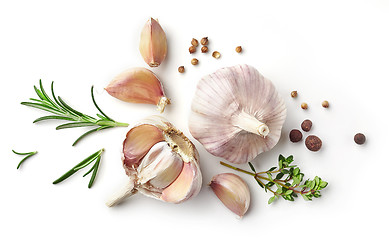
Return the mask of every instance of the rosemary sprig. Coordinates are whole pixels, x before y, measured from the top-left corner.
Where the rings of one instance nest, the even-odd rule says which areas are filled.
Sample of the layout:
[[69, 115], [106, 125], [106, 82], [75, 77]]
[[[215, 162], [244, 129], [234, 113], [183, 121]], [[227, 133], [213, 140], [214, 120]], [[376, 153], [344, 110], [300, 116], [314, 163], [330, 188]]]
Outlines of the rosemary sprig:
[[78, 111], [71, 107], [60, 97], [55, 95], [53, 86], [54, 82], [51, 83], [51, 88], [52, 98], [47, 94], [42, 84], [42, 80], [39, 80], [39, 89], [34, 85], [34, 89], [39, 99], [30, 98], [30, 102], [21, 102], [21, 104], [27, 106], [35, 108], [51, 113], [52, 115], [43, 116], [34, 120], [34, 123], [46, 120], [62, 120], [69, 121], [69, 123], [62, 124], [56, 127], [57, 130], [69, 128], [82, 127], [96, 127], [86, 132], [76, 139], [73, 146], [79, 142], [83, 138], [92, 133], [105, 129], [116, 127], [127, 127], [129, 124], [114, 121], [113, 119], [109, 117], [100, 109], [95, 100], [93, 90], [93, 85], [91, 88], [91, 92], [92, 100], [94, 105], [100, 113], [96, 114], [97, 118], [84, 114]]
[[92, 175], [87, 188], [91, 188], [96, 177], [101, 159], [101, 155], [104, 150], [105, 149], [100, 149], [100, 150], [94, 153], [88, 157], [86, 158], [71, 169], [59, 178], [52, 183], [55, 184], [59, 183], [63, 181], [78, 171], [86, 167], [95, 161], [95, 162], [91, 169], [86, 172], [83, 176], [84, 177], [88, 175], [88, 174], [92, 172]]
[[302, 185], [304, 174], [300, 172], [300, 168], [295, 165], [289, 165], [294, 161], [292, 155], [286, 158], [279, 154], [278, 167], [273, 167], [266, 171], [257, 172], [252, 164], [248, 163], [252, 172], [239, 168], [233, 166], [221, 161], [220, 164], [240, 172], [251, 175], [256, 180], [260, 187], [264, 188], [267, 193], [267, 189], [274, 194], [269, 198], [268, 203], [271, 204], [275, 200], [281, 197], [286, 200], [293, 201], [300, 194], [305, 200], [310, 201], [314, 198], [319, 198], [321, 195], [320, 190], [324, 189], [329, 184], [317, 176], [312, 180], [306, 180]]
[[17, 169], [19, 169], [19, 168], [24, 161], [34, 155], [38, 153], [37, 151], [30, 152], [24, 153], [16, 152], [15, 150], [11, 150], [14, 151], [12, 152], [18, 155], [28, 155], [22, 159], [17, 166]]

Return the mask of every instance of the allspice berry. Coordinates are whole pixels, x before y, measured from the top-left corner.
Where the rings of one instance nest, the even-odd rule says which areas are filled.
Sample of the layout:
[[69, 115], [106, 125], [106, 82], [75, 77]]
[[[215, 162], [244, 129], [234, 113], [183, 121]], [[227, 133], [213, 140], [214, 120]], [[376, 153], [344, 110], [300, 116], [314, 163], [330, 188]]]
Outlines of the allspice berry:
[[213, 57], [217, 59], [220, 58], [221, 55], [218, 51], [214, 51], [212, 54]]
[[302, 131], [303, 130], [306, 132], [310, 131], [312, 126], [312, 121], [308, 119], [304, 120], [301, 124]]
[[198, 63], [198, 59], [194, 58], [191, 60], [191, 64], [193, 65], [197, 65]]
[[298, 96], [297, 91], [292, 91], [291, 93], [291, 97], [294, 98], [296, 98]]
[[198, 45], [199, 44], [197, 39], [193, 38], [192, 39], [191, 43], [193, 47], [194, 46], [197, 47]]
[[354, 137], [355, 144], [356, 143], [359, 145], [361, 145], [365, 143], [366, 139], [365, 135], [361, 133], [357, 133]]
[[208, 47], [206, 46], [204, 46], [201, 48], [201, 52], [204, 53], [208, 52]]
[[194, 46], [190, 46], [189, 49], [189, 53], [191, 54], [196, 52], [196, 47]]
[[208, 43], [208, 37], [205, 37], [200, 40], [202, 41], [200, 41], [202, 45], [207, 45]]
[[323, 101], [322, 103], [322, 107], [327, 108], [329, 107], [329, 102], [327, 101]]
[[235, 49], [235, 50], [237, 53], [241, 53], [242, 51], [242, 47], [241, 46], [237, 46]]
[[301, 141], [302, 137], [302, 133], [297, 129], [294, 129], [290, 131], [289, 137], [291, 142], [295, 143]]
[[180, 73], [184, 73], [185, 71], [185, 70], [184, 66], [180, 66], [178, 69], [179, 74]]
[[311, 135], [306, 138], [305, 143], [306, 147], [311, 151], [313, 151], [315, 152], [320, 150], [322, 146], [322, 142], [321, 139], [314, 135]]
[[308, 108], [308, 104], [304, 102], [304, 103], [301, 104], [301, 108], [305, 110]]

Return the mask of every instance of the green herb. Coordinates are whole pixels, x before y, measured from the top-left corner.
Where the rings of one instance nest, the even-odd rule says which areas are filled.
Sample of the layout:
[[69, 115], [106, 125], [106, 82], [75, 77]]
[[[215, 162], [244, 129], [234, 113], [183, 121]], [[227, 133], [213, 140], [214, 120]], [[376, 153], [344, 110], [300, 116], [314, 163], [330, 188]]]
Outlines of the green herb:
[[252, 172], [232, 166], [221, 161], [220, 164], [240, 172], [248, 174], [254, 177], [260, 187], [264, 188], [267, 193], [267, 189], [274, 194], [269, 198], [268, 203], [270, 204], [278, 198], [282, 198], [289, 201], [293, 201], [299, 194], [306, 200], [310, 201], [314, 198], [319, 198], [321, 195], [320, 190], [324, 189], [329, 184], [317, 176], [312, 180], [303, 180], [304, 175], [296, 165], [290, 165], [293, 161], [293, 156], [285, 157], [279, 154], [278, 167], [273, 167], [266, 171], [257, 172], [252, 164], [249, 162], [249, 166]]
[[92, 133], [105, 129], [116, 127], [126, 127], [129, 125], [126, 123], [116, 122], [111, 118], [106, 115], [98, 106], [95, 100], [93, 92], [93, 85], [91, 88], [91, 94], [93, 103], [97, 109], [100, 113], [96, 114], [97, 118], [84, 114], [76, 110], [71, 107], [60, 97], [56, 97], [53, 89], [54, 82], [51, 83], [51, 88], [52, 98], [47, 94], [43, 87], [41, 79], [39, 82], [39, 90], [35, 85], [34, 89], [39, 99], [31, 98], [30, 99], [31, 102], [23, 102], [20, 104], [27, 106], [43, 110], [52, 114], [38, 118], [33, 123], [39, 122], [45, 120], [61, 120], [70, 121], [70, 123], [62, 124], [56, 127], [57, 130], [62, 129], [80, 127], [96, 127], [81, 135], [73, 144], [73, 146], [86, 136]]
[[15, 150], [11, 150], [14, 151], [12, 152], [18, 155], [28, 155], [22, 159], [17, 166], [17, 169], [19, 169], [19, 168], [24, 161], [34, 155], [38, 153], [37, 151], [24, 153], [16, 152]]
[[87, 188], [91, 188], [96, 177], [98, 170], [101, 158], [101, 155], [104, 150], [105, 149], [101, 149], [93, 154], [86, 158], [67, 172], [59, 178], [52, 183], [55, 184], [59, 183], [63, 181], [81, 169], [82, 169], [89, 165], [93, 162], [95, 161], [95, 162], [91, 169], [82, 176], [84, 177], [86, 176], [93, 171], [90, 181]]

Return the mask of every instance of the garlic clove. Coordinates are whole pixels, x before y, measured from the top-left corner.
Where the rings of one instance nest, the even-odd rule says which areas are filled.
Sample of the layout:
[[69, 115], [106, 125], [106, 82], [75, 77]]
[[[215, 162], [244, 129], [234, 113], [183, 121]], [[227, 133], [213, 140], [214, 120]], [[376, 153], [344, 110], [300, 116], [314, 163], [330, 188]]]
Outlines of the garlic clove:
[[105, 89], [110, 95], [118, 99], [126, 102], [152, 104], [157, 105], [158, 109], [162, 114], [166, 105], [170, 104], [170, 100], [165, 95], [162, 84], [155, 74], [151, 71], [145, 68], [137, 67], [139, 68], [133, 68], [126, 70], [115, 77], [109, 84]]
[[126, 138], [123, 144], [123, 153], [124, 157], [123, 162], [125, 166], [132, 166], [137, 164], [147, 153], [156, 143], [163, 141], [163, 135], [161, 131], [156, 127], [148, 124], [137, 126], [133, 128], [127, 133]]
[[161, 26], [158, 22], [152, 18], [150, 18], [143, 28], [141, 33], [139, 49], [142, 56], [146, 63], [151, 67], [158, 67], [162, 62], [165, 58], [167, 53], [167, 42], [166, 35]]
[[194, 138], [198, 140], [205, 148], [207, 151], [216, 156], [221, 157], [232, 163], [246, 163], [252, 160], [260, 153], [270, 150], [276, 145], [280, 138], [282, 126], [286, 118], [286, 108], [285, 103], [273, 84], [263, 76], [253, 67], [246, 65], [238, 65], [232, 67], [222, 68], [213, 73], [203, 77], [198, 83], [196, 91], [192, 102], [190, 119], [189, 120], [189, 129]]
[[196, 195], [200, 191], [201, 185], [201, 177], [199, 174], [198, 168], [195, 164], [191, 163], [184, 163], [183, 169], [177, 179], [168, 187], [162, 191], [161, 199], [164, 201], [174, 203], [179, 203], [189, 198], [194, 195]]
[[152, 147], [142, 161], [137, 170], [138, 172], [138, 184], [144, 184], [148, 182], [154, 187], [163, 189], [170, 185], [178, 176], [180, 174], [183, 167], [183, 162], [176, 153], [173, 152], [166, 142], [159, 142]]
[[249, 207], [250, 203], [250, 192], [248, 187], [246, 183], [242, 178], [235, 174], [231, 173], [223, 173], [217, 175], [213, 177], [209, 185], [218, 198], [220, 199], [225, 206], [240, 217], [242, 217], [247, 211]]

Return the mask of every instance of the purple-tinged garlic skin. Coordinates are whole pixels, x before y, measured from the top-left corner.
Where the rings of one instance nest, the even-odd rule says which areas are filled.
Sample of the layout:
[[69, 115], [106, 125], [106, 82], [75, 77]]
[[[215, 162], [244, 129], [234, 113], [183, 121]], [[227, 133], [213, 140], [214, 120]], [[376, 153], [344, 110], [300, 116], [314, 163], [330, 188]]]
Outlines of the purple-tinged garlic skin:
[[199, 163], [199, 156], [194, 144], [180, 131], [175, 128], [172, 124], [165, 119], [159, 116], [153, 116], [144, 120], [129, 130], [123, 143], [123, 153], [122, 160], [125, 171], [129, 178], [126, 186], [105, 203], [109, 206], [113, 206], [128, 197], [138, 192], [143, 194], [166, 202], [179, 203], [197, 195], [201, 189], [202, 179]]
[[247, 65], [237, 65], [237, 66], [222, 68], [213, 73], [203, 77], [199, 82], [192, 102], [190, 119], [189, 120], [189, 129], [194, 138], [198, 140], [205, 148], [207, 151], [216, 156], [221, 157], [232, 163], [246, 163], [252, 160], [259, 154], [273, 148], [279, 140], [281, 134], [281, 130], [286, 118], [286, 107], [282, 98], [271, 81], [262, 76], [254, 67]]
[[151, 67], [158, 67], [162, 62], [165, 58], [167, 53], [167, 40], [166, 35], [164, 31], [158, 21], [150, 18], [143, 28], [141, 33], [139, 49], [142, 56], [145, 62]]
[[164, 90], [162, 84], [156, 75], [151, 71], [147, 69], [142, 67], [138, 67], [125, 70], [114, 78], [108, 85], [105, 89], [110, 95], [118, 99], [126, 102], [137, 103], [141, 103], [157, 105], [158, 109], [162, 114], [166, 105], [170, 103], [170, 101], [165, 95]]
[[231, 173], [223, 173], [217, 175], [213, 177], [209, 185], [218, 198], [220, 199], [225, 206], [240, 217], [242, 217], [247, 211], [249, 207], [250, 203], [250, 192], [248, 187], [246, 183], [242, 178], [235, 174]]

